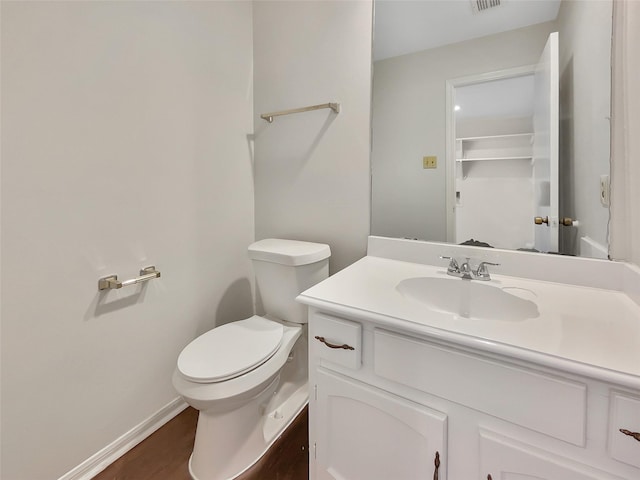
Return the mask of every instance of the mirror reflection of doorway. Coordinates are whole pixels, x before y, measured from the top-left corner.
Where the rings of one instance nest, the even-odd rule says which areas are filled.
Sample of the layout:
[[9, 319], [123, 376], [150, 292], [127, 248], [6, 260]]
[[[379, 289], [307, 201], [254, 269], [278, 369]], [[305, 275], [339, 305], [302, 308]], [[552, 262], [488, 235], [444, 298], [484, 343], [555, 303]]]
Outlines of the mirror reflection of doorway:
[[[462, 79], [454, 82], [451, 97], [453, 112], [455, 155], [449, 173], [455, 197], [451, 211], [455, 217], [451, 225], [451, 241], [456, 243], [475, 242], [500, 248], [558, 252], [558, 83], [557, 60], [557, 34], [552, 34], [538, 65]], [[533, 219], [538, 216], [548, 220], [541, 225], [536, 225]]]
[[471, 239], [506, 249], [534, 248], [534, 231], [532, 219], [534, 215], [533, 159], [533, 74], [519, 76], [463, 86], [455, 89], [455, 116], [456, 146], [455, 191], [456, 195], [455, 216], [455, 243], [462, 243]]

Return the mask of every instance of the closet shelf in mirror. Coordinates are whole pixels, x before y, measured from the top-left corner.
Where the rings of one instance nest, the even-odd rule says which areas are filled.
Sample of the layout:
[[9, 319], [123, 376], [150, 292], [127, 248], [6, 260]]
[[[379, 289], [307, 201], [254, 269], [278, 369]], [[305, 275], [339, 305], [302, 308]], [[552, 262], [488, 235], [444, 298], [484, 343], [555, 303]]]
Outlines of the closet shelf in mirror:
[[531, 142], [534, 134], [530, 132], [526, 133], [507, 134], [497, 135], [480, 136], [464, 137], [460, 137], [455, 140], [462, 141], [469, 141], [492, 140], [505, 140], [525, 138]]
[[456, 160], [459, 162], [497, 160], [532, 160], [533, 154], [533, 133], [517, 133], [515, 134], [509, 134], [485, 136], [463, 137], [456, 139]]
[[499, 157], [491, 157], [469, 158], [457, 158], [456, 161], [459, 162], [482, 161], [510, 160], [532, 160], [533, 156], [503, 156]]

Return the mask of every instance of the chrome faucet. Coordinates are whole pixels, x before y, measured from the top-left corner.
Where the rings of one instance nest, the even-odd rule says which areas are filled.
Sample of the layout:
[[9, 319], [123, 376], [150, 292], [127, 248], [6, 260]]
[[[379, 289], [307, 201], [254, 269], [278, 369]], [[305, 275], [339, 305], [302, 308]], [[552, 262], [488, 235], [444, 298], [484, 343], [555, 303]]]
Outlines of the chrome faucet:
[[440, 258], [450, 260], [447, 270], [447, 274], [453, 276], [464, 279], [473, 280], [489, 281], [491, 278], [487, 267], [488, 265], [499, 266], [499, 263], [494, 263], [482, 261], [480, 262], [475, 270], [471, 266], [469, 257], [465, 257], [465, 261], [460, 265], [454, 257], [446, 256], [440, 256]]

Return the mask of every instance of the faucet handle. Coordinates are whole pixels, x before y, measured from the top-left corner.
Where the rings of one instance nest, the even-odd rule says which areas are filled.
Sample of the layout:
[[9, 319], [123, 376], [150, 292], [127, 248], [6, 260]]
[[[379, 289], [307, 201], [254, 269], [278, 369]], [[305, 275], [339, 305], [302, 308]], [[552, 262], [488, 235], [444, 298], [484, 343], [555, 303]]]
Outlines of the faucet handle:
[[471, 257], [465, 257], [465, 261], [464, 262], [460, 267], [461, 272], [466, 273], [471, 273], [472, 271], [470, 264]]
[[460, 268], [455, 258], [450, 256], [440, 256], [441, 259], [445, 259], [450, 260], [448, 267], [448, 272], [453, 272], [458, 273], [460, 272]]
[[475, 272], [474, 271], [475, 276], [479, 278], [480, 279], [490, 280], [490, 277], [489, 272], [487, 268], [487, 265], [495, 266], [499, 266], [501, 264], [497, 263], [495, 263], [483, 261], [481, 262], [480, 262]]

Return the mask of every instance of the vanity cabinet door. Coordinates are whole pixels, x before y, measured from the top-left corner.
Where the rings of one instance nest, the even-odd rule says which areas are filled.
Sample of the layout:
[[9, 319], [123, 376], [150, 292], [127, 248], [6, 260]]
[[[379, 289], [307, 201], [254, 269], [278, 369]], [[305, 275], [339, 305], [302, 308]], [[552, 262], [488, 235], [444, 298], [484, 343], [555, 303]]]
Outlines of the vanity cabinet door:
[[317, 373], [317, 399], [315, 461], [315, 480], [409, 480], [426, 479], [442, 480], [446, 478], [446, 432], [447, 418], [445, 414], [348, 378], [319, 369]]
[[615, 477], [550, 452], [545, 452], [518, 441], [501, 436], [492, 432], [482, 431], [480, 435], [480, 479], [485, 480], [618, 480], [621, 477]]
[[611, 407], [609, 427], [609, 452], [612, 458], [618, 461], [640, 468], [640, 397], [620, 392], [613, 391], [611, 395], [610, 403]]

